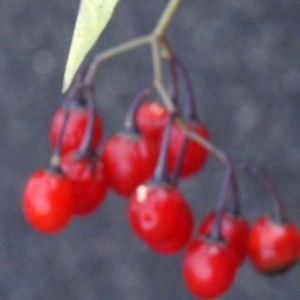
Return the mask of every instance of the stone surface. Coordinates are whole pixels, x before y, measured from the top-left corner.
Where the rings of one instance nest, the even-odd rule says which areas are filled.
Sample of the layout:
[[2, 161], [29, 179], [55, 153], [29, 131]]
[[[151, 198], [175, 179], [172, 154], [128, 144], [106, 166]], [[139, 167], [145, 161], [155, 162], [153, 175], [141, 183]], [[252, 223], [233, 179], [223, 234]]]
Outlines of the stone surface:
[[[0, 121], [0, 200], [0, 299], [17, 300], [94, 300], [98, 299], [121, 300], [151, 300], [155, 299], [178, 300], [193, 299], [184, 286], [181, 275], [182, 254], [171, 257], [162, 257], [151, 252], [134, 236], [129, 227], [126, 214], [126, 201], [110, 192], [103, 206], [90, 217], [72, 220], [67, 229], [58, 235], [45, 236], [33, 231], [23, 218], [21, 207], [22, 189], [27, 179], [36, 169], [46, 166], [51, 154], [48, 142], [48, 133], [51, 117], [64, 98], [60, 93], [63, 73], [79, 2], [73, 1], [1, 0], [0, 5], [0, 84], [1, 98]], [[300, 226], [300, 124], [299, 120], [300, 104], [300, 3], [295, 0], [246, 0], [204, 1], [185, 0], [181, 5], [168, 31], [167, 36], [175, 51], [190, 71], [200, 115], [209, 128], [213, 142], [231, 155], [234, 160], [251, 164], [262, 170], [277, 188], [289, 217]], [[106, 131], [105, 138], [120, 129], [128, 106], [137, 93], [152, 82], [152, 70], [150, 52], [146, 47], [103, 63], [96, 78], [97, 105], [103, 116]], [[234, 285], [222, 299], [267, 300], [292, 300], [300, 298], [300, 273], [299, 264], [283, 276], [263, 277], [257, 274], [248, 262], [240, 269]], [[150, 32], [167, 1], [121, 0], [112, 21], [92, 52], [99, 51], [140, 35]], [[197, 225], [216, 203], [225, 166], [212, 156], [204, 170], [197, 177], [180, 183], [183, 192], [194, 211]], [[270, 197], [260, 182], [245, 174], [239, 174], [244, 211], [251, 222], [270, 208]]]

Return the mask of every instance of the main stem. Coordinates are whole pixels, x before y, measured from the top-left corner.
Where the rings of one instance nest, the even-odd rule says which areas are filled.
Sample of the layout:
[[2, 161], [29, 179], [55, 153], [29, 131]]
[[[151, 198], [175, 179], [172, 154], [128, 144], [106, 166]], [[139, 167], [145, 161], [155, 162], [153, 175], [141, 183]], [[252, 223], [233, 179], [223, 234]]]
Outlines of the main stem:
[[169, 2], [166, 7], [161, 16], [154, 30], [154, 34], [158, 36], [162, 36], [165, 32], [173, 17], [176, 12], [178, 7], [181, 2], [181, 0], [169, 0]]

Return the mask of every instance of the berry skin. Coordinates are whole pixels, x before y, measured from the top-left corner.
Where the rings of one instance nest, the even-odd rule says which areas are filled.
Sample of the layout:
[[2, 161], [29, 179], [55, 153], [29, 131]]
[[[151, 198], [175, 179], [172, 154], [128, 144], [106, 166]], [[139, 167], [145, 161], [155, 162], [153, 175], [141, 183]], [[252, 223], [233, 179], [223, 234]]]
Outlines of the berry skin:
[[[180, 177], [188, 177], [193, 175], [201, 169], [204, 165], [208, 157], [208, 152], [205, 148], [200, 145], [195, 141], [189, 139], [188, 145], [185, 152], [182, 164], [179, 174]], [[179, 156], [186, 137], [186, 135], [181, 127], [177, 123], [173, 123], [169, 144], [168, 157], [167, 161], [169, 174], [174, 170], [177, 160]], [[206, 126], [202, 123], [188, 122], [188, 126], [199, 135], [204, 139], [209, 141], [209, 135]]]
[[[86, 131], [90, 114], [87, 106], [83, 106], [78, 104], [74, 105], [70, 108], [70, 113], [69, 117], [63, 137], [61, 152], [62, 155], [73, 151], [79, 148]], [[66, 108], [62, 105], [57, 111], [54, 116], [50, 128], [50, 143], [52, 148], [54, 149], [58, 142], [63, 123], [65, 118], [66, 112]], [[99, 114], [95, 112], [94, 122], [93, 137], [92, 139], [91, 150], [95, 151], [100, 142], [102, 137], [103, 131], [102, 121]]]
[[172, 239], [179, 231], [182, 224], [182, 219], [186, 209], [185, 202], [180, 192], [175, 187], [167, 187], [163, 185], [153, 186], [150, 184], [143, 184], [138, 187], [135, 192], [131, 195], [128, 208], [128, 216], [131, 227], [136, 235], [142, 240], [147, 243], [153, 244], [156, 243], [163, 243], [171, 238]]
[[155, 101], [149, 101], [142, 104], [138, 109], [136, 118], [137, 126], [142, 134], [147, 138], [155, 141], [159, 143], [161, 139], [163, 133], [168, 121], [169, 116], [169, 112], [167, 108], [161, 104]]
[[109, 184], [115, 192], [122, 196], [127, 197], [136, 189], [136, 187], [144, 182], [152, 176], [156, 163], [158, 154], [156, 145], [142, 136], [140, 135], [132, 135], [124, 133], [120, 133], [113, 136], [108, 139], [103, 148], [103, 153], [102, 157], [105, 168], [105, 172], [107, 176]]
[[175, 254], [182, 250], [189, 241], [193, 231], [194, 222], [192, 213], [190, 208], [187, 203], [183, 203], [185, 204], [182, 210], [182, 213], [180, 226], [176, 233], [164, 241], [158, 242], [152, 242], [147, 243], [150, 249], [160, 254], [165, 255], [170, 255]]
[[183, 276], [186, 286], [193, 295], [201, 299], [209, 299], [217, 297], [225, 293], [230, 287], [235, 279], [236, 269], [236, 264], [231, 260], [231, 256], [226, 245], [220, 242], [211, 242], [204, 238], [199, 238], [191, 242], [185, 254], [183, 261]]
[[[238, 216], [234, 216], [229, 213], [225, 212], [222, 214], [221, 227], [221, 234], [224, 239], [228, 245], [228, 248], [232, 250], [233, 254], [233, 258], [236, 260], [237, 266], [241, 265], [244, 261], [246, 257], [247, 253], [247, 247], [248, 237], [250, 229], [248, 224], [246, 220]], [[216, 212], [211, 212], [205, 219], [202, 223], [198, 231], [198, 234], [204, 236], [209, 235], [211, 232], [215, 223], [216, 217]]]
[[300, 236], [298, 228], [293, 224], [289, 223], [279, 224], [274, 222], [267, 216], [263, 216], [256, 221], [251, 230], [248, 241], [248, 250], [252, 262], [258, 271], [265, 274], [271, 274], [283, 272], [291, 266], [298, 260], [300, 252]]
[[61, 163], [61, 167], [63, 171], [69, 178], [72, 182], [74, 186], [75, 195], [74, 199], [73, 208], [73, 214], [79, 216], [84, 216], [90, 214], [96, 210], [104, 200], [106, 194], [107, 188], [107, 181], [104, 173], [104, 169], [102, 161], [99, 158], [95, 159], [89, 159], [87, 158], [78, 160], [74, 160], [72, 153], [67, 155], [63, 156]]
[[53, 172], [49, 172], [44, 169], [40, 169], [29, 178], [25, 186], [23, 194], [23, 212], [25, 217], [31, 226], [42, 233], [55, 233], [63, 229], [68, 223], [71, 218], [74, 195], [73, 185], [70, 180], [66, 177]]

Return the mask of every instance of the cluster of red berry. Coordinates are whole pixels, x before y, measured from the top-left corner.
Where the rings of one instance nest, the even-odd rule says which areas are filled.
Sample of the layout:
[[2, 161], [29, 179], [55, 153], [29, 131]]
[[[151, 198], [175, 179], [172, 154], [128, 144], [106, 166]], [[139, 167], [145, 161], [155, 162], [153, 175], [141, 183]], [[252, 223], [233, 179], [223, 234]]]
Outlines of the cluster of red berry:
[[[187, 247], [183, 260], [183, 278], [191, 293], [200, 298], [214, 298], [224, 293], [233, 283], [238, 268], [248, 255], [258, 271], [267, 274], [281, 272], [295, 263], [298, 259], [300, 251], [300, 235], [296, 226], [285, 221], [277, 204], [274, 215], [261, 217], [251, 228], [240, 212], [238, 190], [234, 170], [248, 167], [236, 164], [229, 163], [220, 194], [219, 206], [201, 224], [194, 237], [194, 219], [191, 209], [177, 186], [178, 179], [191, 177], [201, 170], [214, 147], [206, 147], [198, 141], [189, 137], [181, 122], [194, 134], [211, 145], [206, 125], [197, 118], [188, 80], [184, 75], [188, 97], [183, 105], [179, 105], [174, 88], [170, 95], [177, 109], [172, 113], [163, 105], [153, 100], [153, 86], [146, 89], [133, 101], [126, 117], [123, 130], [107, 139], [99, 152], [102, 136], [102, 121], [96, 109], [93, 91], [91, 87], [78, 88], [55, 114], [51, 125], [50, 138], [53, 154], [49, 167], [38, 171], [30, 177], [24, 189], [23, 202], [23, 211], [28, 222], [37, 230], [44, 233], [54, 233], [63, 229], [68, 223], [72, 216], [83, 216], [94, 212], [104, 200], [108, 186], [121, 196], [129, 198], [128, 209], [128, 219], [134, 233], [152, 250], [163, 255], [175, 254]], [[228, 201], [227, 192], [228, 187], [232, 188], [233, 201]], [[183, 75], [182, 65], [176, 64]]]
[[54, 150], [52, 159], [49, 167], [44, 169], [39, 170], [30, 177], [25, 187], [23, 195], [23, 208], [24, 214], [27, 220], [35, 229], [44, 233], [54, 233], [59, 231], [65, 227], [73, 215], [78, 216], [83, 216], [92, 213], [104, 200], [107, 189], [107, 182], [102, 161], [95, 151], [102, 137], [103, 130], [101, 118], [97, 112], [92, 110], [82, 94], [67, 100], [63, 106], [59, 108], [54, 117], [51, 125], [50, 134], [50, 144]]
[[235, 278], [237, 270], [242, 264], [248, 254], [256, 269], [263, 274], [270, 274], [281, 273], [296, 263], [299, 257], [300, 251], [300, 237], [298, 229], [294, 224], [288, 223], [275, 222], [271, 217], [265, 216], [260, 217], [250, 229], [247, 221], [240, 215], [234, 215], [226, 211], [222, 213], [220, 221], [220, 231], [217, 235], [214, 230], [217, 219], [218, 212], [213, 212], [203, 221], [198, 230], [196, 236], [190, 243], [185, 254], [183, 264], [183, 274], [185, 282], [190, 291], [196, 296], [200, 298], [213, 298], [219, 296], [228, 290]]

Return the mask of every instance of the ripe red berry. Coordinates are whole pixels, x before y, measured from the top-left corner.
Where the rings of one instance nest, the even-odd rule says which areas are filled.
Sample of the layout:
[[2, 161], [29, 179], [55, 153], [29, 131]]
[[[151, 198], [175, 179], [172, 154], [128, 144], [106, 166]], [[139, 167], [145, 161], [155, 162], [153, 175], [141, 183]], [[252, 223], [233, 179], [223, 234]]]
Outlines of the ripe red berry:
[[[248, 236], [250, 229], [248, 224], [246, 220], [238, 216], [235, 216], [229, 213], [225, 212], [222, 214], [221, 225], [221, 235], [225, 240], [229, 249], [233, 251], [232, 256], [235, 261], [236, 259], [237, 266], [241, 265], [245, 259], [247, 254], [247, 248]], [[199, 235], [205, 236], [210, 234], [215, 224], [216, 218], [216, 212], [211, 212], [205, 219], [202, 223], [198, 231]]]
[[183, 277], [187, 287], [193, 295], [202, 299], [208, 299], [218, 297], [227, 291], [233, 283], [236, 272], [236, 264], [231, 260], [231, 256], [226, 245], [220, 242], [211, 242], [204, 238], [199, 238], [193, 241], [189, 246], [185, 254], [183, 261]]
[[131, 196], [128, 208], [128, 216], [131, 227], [137, 236], [145, 242], [150, 244], [164, 242], [175, 236], [178, 232], [182, 224], [182, 220], [184, 217], [186, 207], [184, 198], [176, 187], [167, 187], [163, 185], [153, 186], [150, 184], [144, 184], [139, 186]]
[[[194, 140], [189, 140], [179, 173], [179, 177], [187, 177], [191, 176], [200, 170], [204, 165], [207, 159], [208, 155], [208, 151], [204, 147], [200, 145]], [[175, 122], [172, 127], [171, 135], [169, 144], [168, 157], [168, 171], [171, 173], [174, 169], [178, 158], [181, 152], [182, 147], [186, 138], [186, 135], [182, 128]], [[202, 123], [188, 122], [188, 124], [193, 131], [194, 131], [204, 139], [209, 141], [209, 135], [206, 126]]]
[[[87, 127], [90, 113], [87, 106], [77, 105], [73, 105], [70, 109], [70, 113], [65, 130], [63, 137], [62, 143], [61, 154], [65, 154], [72, 151], [78, 149], [86, 132]], [[64, 121], [66, 114], [66, 108], [62, 105], [57, 111], [53, 117], [50, 129], [50, 143], [53, 150], [57, 145]], [[95, 151], [99, 144], [101, 140], [103, 132], [102, 120], [99, 114], [95, 113], [94, 117], [93, 138], [92, 136], [91, 150]]]
[[159, 142], [161, 139], [163, 133], [168, 121], [169, 116], [169, 112], [167, 108], [161, 104], [156, 101], [148, 101], [140, 106], [137, 111], [136, 120], [138, 128], [145, 137], [153, 140]]
[[289, 223], [278, 224], [273, 221], [267, 216], [263, 216], [256, 221], [251, 230], [248, 241], [248, 249], [251, 260], [257, 270], [263, 273], [268, 274], [276, 273], [284, 271], [291, 266], [298, 260], [300, 253], [300, 235], [296, 225]]
[[105, 195], [107, 190], [107, 181], [104, 173], [104, 169], [102, 161], [98, 158], [92, 159], [87, 158], [78, 160], [74, 159], [72, 153], [67, 155], [63, 156], [61, 163], [61, 167], [63, 171], [70, 179], [74, 185], [74, 189], [75, 193], [73, 207], [73, 214], [79, 216], [83, 216], [91, 213], [95, 211], [104, 200]]
[[190, 208], [188, 204], [184, 202], [184, 207], [183, 205], [180, 226], [176, 232], [170, 237], [164, 241], [156, 242], [148, 242], [147, 244], [150, 249], [160, 254], [167, 255], [175, 254], [182, 250], [189, 241], [193, 231], [194, 222], [193, 221], [193, 216]]
[[74, 196], [73, 184], [71, 182], [67, 177], [58, 174], [54, 172], [49, 172], [42, 168], [32, 175], [28, 180], [25, 186], [23, 194], [23, 212], [25, 217], [32, 227], [41, 232], [46, 233], [55, 233], [63, 229], [69, 221], [72, 213], [72, 208]]
[[109, 184], [115, 192], [122, 196], [130, 196], [137, 186], [146, 181], [152, 175], [157, 159], [158, 154], [156, 145], [142, 136], [140, 135], [134, 135], [123, 133], [119, 133], [109, 138], [103, 148], [103, 161], [105, 168], [105, 172], [107, 176]]

